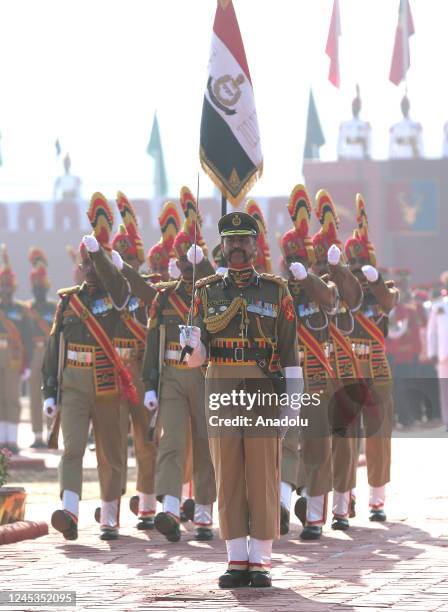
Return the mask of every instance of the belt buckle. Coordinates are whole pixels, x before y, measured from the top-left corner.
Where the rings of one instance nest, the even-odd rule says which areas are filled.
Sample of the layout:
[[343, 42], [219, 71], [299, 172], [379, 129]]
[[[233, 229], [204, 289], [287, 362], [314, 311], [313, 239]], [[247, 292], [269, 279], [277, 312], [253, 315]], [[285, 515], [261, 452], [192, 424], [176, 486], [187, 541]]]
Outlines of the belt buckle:
[[234, 359], [236, 362], [240, 362], [244, 361], [244, 347], [235, 347], [234, 350]]

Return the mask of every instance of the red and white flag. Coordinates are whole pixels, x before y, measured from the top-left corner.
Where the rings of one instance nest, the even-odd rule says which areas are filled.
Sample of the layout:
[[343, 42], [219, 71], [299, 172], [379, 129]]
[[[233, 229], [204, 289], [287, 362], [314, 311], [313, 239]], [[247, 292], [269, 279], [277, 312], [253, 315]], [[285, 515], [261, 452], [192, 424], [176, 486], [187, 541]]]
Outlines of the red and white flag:
[[339, 4], [338, 0], [334, 0], [331, 20], [328, 35], [325, 52], [330, 57], [330, 62], [328, 78], [331, 83], [336, 87], [339, 88], [340, 84], [339, 56], [339, 37], [341, 34], [339, 8]]
[[201, 165], [226, 198], [235, 206], [239, 204], [251, 187], [262, 174], [263, 162], [254, 96], [249, 69], [241, 36], [233, 5], [231, 0], [218, 0], [213, 29], [208, 76], [203, 105], [200, 134], [200, 157]]
[[410, 7], [408, 0], [400, 0], [398, 22], [396, 30], [394, 46], [389, 78], [391, 82], [398, 86], [406, 77], [406, 73], [410, 66], [410, 56], [409, 39], [415, 32], [413, 20]]

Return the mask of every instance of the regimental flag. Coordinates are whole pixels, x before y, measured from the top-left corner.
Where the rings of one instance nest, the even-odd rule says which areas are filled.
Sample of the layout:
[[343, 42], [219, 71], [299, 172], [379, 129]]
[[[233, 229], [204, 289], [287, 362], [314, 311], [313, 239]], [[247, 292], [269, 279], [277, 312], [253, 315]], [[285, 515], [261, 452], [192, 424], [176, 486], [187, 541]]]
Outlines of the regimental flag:
[[398, 21], [396, 30], [395, 39], [389, 78], [391, 82], [398, 86], [406, 77], [406, 73], [410, 66], [410, 56], [409, 39], [415, 32], [413, 20], [410, 7], [408, 0], [400, 0]]
[[249, 69], [241, 36], [233, 5], [231, 0], [218, 0], [213, 29], [208, 79], [204, 97], [200, 135], [200, 159], [202, 167], [223, 194], [234, 206], [238, 205], [262, 173], [263, 161], [254, 96]]
[[163, 153], [157, 116], [155, 113], [149, 142], [146, 151], [154, 160], [154, 178], [155, 196], [165, 196], [168, 190], [166, 173]]
[[336, 87], [339, 88], [340, 84], [339, 56], [339, 37], [341, 33], [339, 7], [339, 0], [334, 0], [331, 20], [328, 35], [325, 52], [330, 57], [330, 62], [328, 78], [331, 83]]
[[310, 90], [306, 132], [306, 138], [304, 150], [304, 159], [319, 159], [319, 147], [325, 144], [325, 138], [322, 130], [317, 111], [312, 90]]

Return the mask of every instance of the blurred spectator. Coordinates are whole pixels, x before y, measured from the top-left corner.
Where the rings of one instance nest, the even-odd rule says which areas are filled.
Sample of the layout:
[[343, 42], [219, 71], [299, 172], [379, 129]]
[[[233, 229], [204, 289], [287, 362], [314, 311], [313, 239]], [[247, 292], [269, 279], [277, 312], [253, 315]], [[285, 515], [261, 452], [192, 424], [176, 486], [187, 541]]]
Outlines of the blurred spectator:
[[371, 139], [371, 127], [369, 123], [360, 119], [361, 103], [359, 88], [357, 85], [357, 94], [352, 103], [352, 119], [345, 121], [340, 124], [337, 151], [338, 159], [370, 159]]
[[72, 175], [70, 171], [71, 167], [71, 159], [68, 153], [64, 158], [63, 162], [64, 166], [64, 173], [55, 180], [53, 197], [55, 201], [76, 202], [81, 201], [81, 179], [77, 176]]
[[401, 102], [401, 110], [404, 118], [399, 122], [393, 125], [390, 129], [390, 136], [389, 157], [392, 159], [402, 159], [423, 158], [423, 149], [422, 128], [421, 124], [410, 119], [409, 115], [410, 103], [408, 98], [405, 94]]

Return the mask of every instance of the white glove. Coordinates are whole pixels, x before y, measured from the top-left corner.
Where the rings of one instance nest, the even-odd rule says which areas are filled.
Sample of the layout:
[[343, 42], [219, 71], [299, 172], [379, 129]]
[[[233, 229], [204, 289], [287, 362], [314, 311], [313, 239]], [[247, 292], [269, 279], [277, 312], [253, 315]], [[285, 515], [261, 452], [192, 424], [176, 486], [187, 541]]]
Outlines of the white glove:
[[370, 283], [373, 283], [377, 281], [379, 277], [379, 273], [377, 269], [373, 266], [369, 265], [365, 265], [361, 268], [363, 273], [367, 279]]
[[31, 372], [30, 369], [31, 368], [25, 368], [22, 373], [21, 376], [21, 380], [22, 382], [26, 382], [30, 377]]
[[201, 340], [201, 331], [199, 327], [194, 326], [190, 326], [180, 325], [180, 337], [179, 341], [183, 349], [187, 345], [191, 347], [193, 350], [198, 348]]
[[229, 268], [223, 267], [218, 267], [215, 272], [215, 273], [219, 275], [224, 276], [228, 269]]
[[308, 275], [308, 274], [305, 267], [302, 263], [298, 262], [295, 262], [291, 263], [290, 268], [289, 268], [293, 275], [297, 280], [304, 280]]
[[51, 397], [44, 400], [43, 409], [44, 415], [50, 418], [51, 418], [55, 416], [59, 409], [57, 405], [56, 404], [55, 398]]
[[145, 392], [144, 401], [144, 406], [151, 412], [157, 409], [159, 404], [158, 401], [156, 392], [154, 390], [150, 390]]
[[92, 252], [93, 253], [98, 251], [99, 249], [99, 244], [95, 236], [91, 235], [84, 235], [82, 239], [82, 241], [86, 248], [88, 252]]
[[122, 270], [123, 266], [123, 260], [121, 256], [118, 251], [114, 250], [112, 250], [111, 255], [112, 262], [115, 267], [120, 271]]
[[336, 265], [339, 263], [341, 256], [341, 251], [338, 247], [337, 245], [333, 244], [329, 247], [327, 254], [327, 260], [330, 265]]
[[189, 262], [193, 264], [193, 263], [200, 264], [204, 257], [204, 255], [201, 247], [197, 245], [192, 245], [188, 251], [187, 254], [187, 258]]
[[173, 279], [177, 279], [180, 277], [181, 273], [174, 258], [169, 259], [168, 270], [169, 277]]

